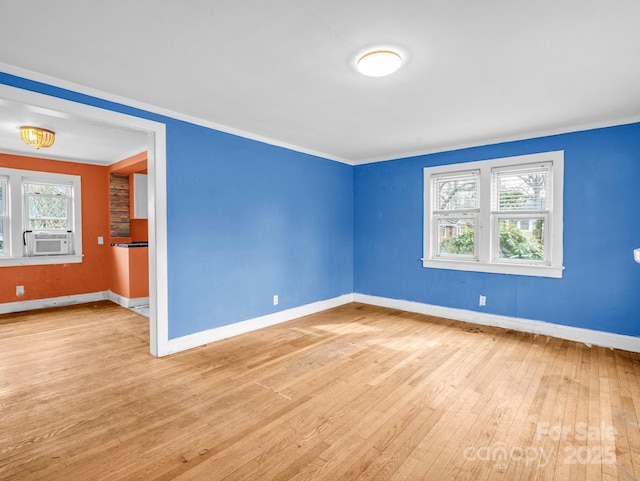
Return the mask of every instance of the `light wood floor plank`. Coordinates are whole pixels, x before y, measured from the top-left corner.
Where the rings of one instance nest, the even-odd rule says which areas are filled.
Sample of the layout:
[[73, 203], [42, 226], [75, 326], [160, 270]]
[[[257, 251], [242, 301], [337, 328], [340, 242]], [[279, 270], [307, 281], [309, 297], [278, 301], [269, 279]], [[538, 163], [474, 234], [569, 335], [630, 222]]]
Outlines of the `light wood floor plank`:
[[[406, 481], [423, 480], [639, 480], [640, 474], [640, 354], [585, 346], [577, 343], [355, 303], [159, 359], [148, 355], [148, 319], [106, 301], [96, 303], [0, 316], [0, 480], [53, 481], [192, 480], [314, 480]], [[582, 431], [607, 428], [616, 429], [614, 438], [580, 436]], [[548, 454], [548, 464], [540, 457], [527, 461], [520, 456], [527, 452]], [[609, 451], [615, 451], [615, 463], [605, 462]]]

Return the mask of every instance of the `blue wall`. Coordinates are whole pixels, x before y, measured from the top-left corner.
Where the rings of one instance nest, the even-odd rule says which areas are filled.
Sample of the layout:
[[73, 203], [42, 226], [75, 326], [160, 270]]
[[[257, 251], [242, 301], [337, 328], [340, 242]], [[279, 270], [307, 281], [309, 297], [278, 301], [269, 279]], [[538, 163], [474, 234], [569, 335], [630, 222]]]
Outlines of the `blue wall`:
[[[350, 166], [181, 122], [170, 126], [167, 139], [168, 177], [168, 192], [170, 325], [169, 330], [171, 338], [350, 293], [353, 289], [353, 170]], [[274, 294], [279, 295], [279, 306], [272, 306]]]
[[[358, 293], [548, 322], [630, 335], [640, 336], [640, 265], [633, 261], [633, 249], [640, 246], [640, 124], [628, 125], [472, 148], [355, 167], [354, 179], [354, 290]], [[423, 167], [535, 153], [563, 149], [565, 153], [564, 203], [564, 264], [566, 268], [562, 279], [468, 272], [423, 268], [421, 262], [423, 243]], [[487, 306], [481, 309], [477, 303], [480, 294], [487, 295]]]
[[[165, 123], [167, 127], [168, 266], [169, 278], [169, 337], [173, 338], [353, 292], [640, 336], [640, 265], [632, 261], [632, 249], [640, 246], [640, 124], [636, 124], [486, 146], [353, 167], [212, 130], [156, 114], [6, 74], [0, 73], [1, 83]], [[423, 167], [541, 152], [552, 150], [565, 150], [564, 241], [564, 277], [559, 279], [428, 269], [421, 267], [423, 227]], [[478, 295], [487, 295], [487, 307], [478, 307]], [[280, 305], [271, 305], [274, 293], [280, 296]]]
[[[169, 295], [169, 339], [353, 292], [353, 170], [351, 166], [238, 137], [126, 106], [6, 74], [0, 72], [0, 83], [164, 123], [167, 128], [167, 207]], [[274, 294], [279, 294], [279, 306], [272, 306]]]

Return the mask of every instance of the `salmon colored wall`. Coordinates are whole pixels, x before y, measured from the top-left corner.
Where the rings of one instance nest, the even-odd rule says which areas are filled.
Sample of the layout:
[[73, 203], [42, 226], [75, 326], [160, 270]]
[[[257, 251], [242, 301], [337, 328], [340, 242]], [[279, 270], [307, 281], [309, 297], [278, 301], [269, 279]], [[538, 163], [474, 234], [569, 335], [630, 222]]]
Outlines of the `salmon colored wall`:
[[124, 159], [109, 166], [109, 172], [118, 174], [147, 173], [147, 159], [148, 155], [146, 151], [140, 153]]
[[[125, 159], [109, 166], [109, 172], [119, 174], [147, 173], [147, 152], [145, 151]], [[130, 237], [124, 238], [112, 238], [110, 242], [123, 242], [148, 241], [148, 223], [147, 219], [130, 219]], [[133, 191], [131, 188], [130, 193], [130, 206], [133, 206]]]
[[130, 224], [130, 228], [131, 240], [134, 242], [144, 241], [148, 241], [148, 219], [131, 219]]
[[115, 293], [126, 298], [130, 298], [129, 264], [128, 249], [126, 248], [110, 247], [110, 290]]
[[149, 296], [149, 277], [148, 248], [131, 248], [129, 254], [129, 260], [130, 298], [133, 299]]
[[[109, 172], [108, 167], [70, 162], [57, 161], [7, 154], [0, 154], [0, 167], [78, 175], [81, 177], [83, 262], [79, 263], [36, 266], [20, 266], [0, 267], [0, 303], [14, 302], [105, 291], [109, 289], [109, 213]], [[25, 286], [25, 295], [18, 298], [15, 294], [17, 284]], [[98, 235], [105, 239], [103, 246], [97, 243]]]
[[133, 248], [111, 247], [111, 260], [112, 264], [111, 275], [111, 291], [121, 296], [131, 299], [141, 298], [149, 296], [148, 255], [148, 248]]
[[[148, 221], [144, 219], [130, 219], [130, 237], [124, 238], [110, 238], [109, 244], [110, 282], [110, 290], [119, 295], [131, 299], [149, 297], [148, 248], [127, 248], [111, 247], [112, 242], [148, 241]], [[147, 173], [147, 152], [143, 152], [125, 159], [109, 166], [109, 173], [125, 174], [140, 173]], [[133, 205], [133, 190], [130, 190], [130, 205]]]

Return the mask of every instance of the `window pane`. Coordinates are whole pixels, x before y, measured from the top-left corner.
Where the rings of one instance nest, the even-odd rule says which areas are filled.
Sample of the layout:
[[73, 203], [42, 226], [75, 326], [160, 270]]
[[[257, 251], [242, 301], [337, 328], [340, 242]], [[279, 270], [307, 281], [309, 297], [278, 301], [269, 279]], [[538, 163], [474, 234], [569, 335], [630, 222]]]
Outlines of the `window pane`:
[[479, 207], [478, 203], [479, 201], [478, 188], [479, 184], [477, 175], [470, 174], [470, 175], [451, 177], [435, 178], [435, 186], [437, 210], [475, 209]]
[[0, 254], [4, 254], [4, 240], [3, 236], [4, 228], [4, 220], [2, 219], [0, 219]]
[[50, 195], [69, 196], [71, 193], [71, 187], [67, 185], [45, 184], [41, 184], [27, 183], [27, 194], [39, 194]]
[[544, 260], [544, 233], [545, 223], [544, 218], [536, 218], [534, 219], [499, 219], [499, 236], [498, 257], [504, 259]]
[[451, 218], [447, 217], [438, 219], [438, 255], [456, 255], [475, 256], [475, 219], [467, 217], [465, 218]]
[[68, 230], [67, 224], [66, 220], [40, 219], [31, 219], [29, 223], [29, 230]]
[[496, 175], [497, 179], [498, 211], [512, 211], [516, 210], [533, 211], [543, 211], [549, 209], [548, 202], [548, 181], [549, 173], [546, 168], [542, 170], [526, 170], [514, 172], [499, 172]]
[[48, 229], [67, 229], [67, 221], [68, 205], [69, 199], [66, 197], [34, 196], [30, 195], [28, 200], [29, 220], [29, 228], [33, 230]]

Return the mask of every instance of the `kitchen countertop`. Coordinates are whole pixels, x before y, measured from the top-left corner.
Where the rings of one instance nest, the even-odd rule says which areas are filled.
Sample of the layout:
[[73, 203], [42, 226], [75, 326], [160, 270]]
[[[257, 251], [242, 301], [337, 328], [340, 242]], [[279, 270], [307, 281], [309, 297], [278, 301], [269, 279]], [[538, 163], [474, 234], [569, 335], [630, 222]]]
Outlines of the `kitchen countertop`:
[[148, 247], [148, 241], [138, 241], [140, 242], [122, 243], [112, 243], [111, 245], [115, 247], [132, 248], [144, 247]]

